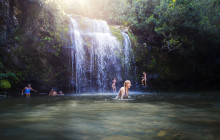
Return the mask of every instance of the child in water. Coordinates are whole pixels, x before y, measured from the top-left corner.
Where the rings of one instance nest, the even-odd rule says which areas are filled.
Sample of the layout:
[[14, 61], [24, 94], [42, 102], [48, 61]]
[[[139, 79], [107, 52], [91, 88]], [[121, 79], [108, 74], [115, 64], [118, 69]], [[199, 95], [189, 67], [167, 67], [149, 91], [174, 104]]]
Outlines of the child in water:
[[116, 78], [115, 78], [111, 81], [113, 82], [112, 85], [113, 92], [116, 92]]
[[25, 94], [27, 95], [25, 96], [30, 96], [30, 91], [34, 91], [37, 92], [37, 91], [31, 88], [31, 84], [27, 84], [29, 85], [23, 89], [22, 90], [22, 95]]
[[131, 81], [130, 80], [126, 80], [124, 83], [124, 87], [120, 87], [122, 88], [119, 90], [118, 96], [117, 94], [116, 99], [118, 99], [129, 98], [128, 94], [129, 96], [129, 89], [131, 86]]
[[61, 91], [59, 91], [58, 95], [63, 95], [65, 94]]

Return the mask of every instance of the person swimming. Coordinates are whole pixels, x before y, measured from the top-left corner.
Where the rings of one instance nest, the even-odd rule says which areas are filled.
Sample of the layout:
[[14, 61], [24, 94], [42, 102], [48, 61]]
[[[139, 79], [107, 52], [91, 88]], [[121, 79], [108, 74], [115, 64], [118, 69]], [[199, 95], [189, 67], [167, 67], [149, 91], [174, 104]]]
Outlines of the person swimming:
[[118, 95], [117, 94], [116, 99], [130, 98], [129, 95], [129, 89], [131, 86], [131, 81], [130, 80], [126, 80], [124, 83], [124, 87], [120, 87], [122, 88], [120, 89]]
[[58, 95], [63, 95], [65, 94], [61, 91], [59, 91]]
[[27, 95], [25, 96], [30, 96], [30, 92], [32, 91], [37, 92], [37, 91], [31, 88], [31, 84], [27, 84], [29, 85], [23, 89], [22, 90], [22, 95], [25, 94]]
[[111, 81], [113, 82], [112, 85], [113, 92], [116, 92], [116, 78], [115, 78]]
[[58, 95], [56, 91], [52, 88], [48, 95], [49, 96], [57, 96]]

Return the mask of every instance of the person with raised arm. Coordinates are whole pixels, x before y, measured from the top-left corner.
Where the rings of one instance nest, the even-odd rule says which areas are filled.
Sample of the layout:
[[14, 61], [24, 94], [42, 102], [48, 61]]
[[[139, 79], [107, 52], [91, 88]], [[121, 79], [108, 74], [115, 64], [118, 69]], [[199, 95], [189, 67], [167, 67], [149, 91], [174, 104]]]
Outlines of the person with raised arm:
[[32, 89], [31, 84], [27, 84], [29, 85], [23, 89], [22, 90], [22, 95], [25, 94], [26, 96], [30, 96], [30, 92], [32, 91], [37, 92], [36, 90]]

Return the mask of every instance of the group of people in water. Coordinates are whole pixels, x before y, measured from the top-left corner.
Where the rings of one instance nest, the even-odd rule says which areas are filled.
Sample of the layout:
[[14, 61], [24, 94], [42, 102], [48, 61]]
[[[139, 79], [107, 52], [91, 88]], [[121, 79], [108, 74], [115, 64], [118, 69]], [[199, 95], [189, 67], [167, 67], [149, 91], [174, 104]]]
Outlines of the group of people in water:
[[[131, 82], [130, 80], [126, 80], [124, 83], [124, 87], [121, 87], [117, 96], [116, 97], [116, 98], [121, 99], [125, 98], [129, 98], [129, 89], [131, 86]], [[32, 88], [30, 83], [29, 85], [28, 83], [28, 86], [22, 89], [22, 95], [26, 94], [24, 95], [26, 96], [30, 96], [31, 91], [34, 91], [36, 93], [37, 91]], [[52, 88], [48, 95], [49, 96], [54, 96], [63, 95], [65, 94], [61, 91], [58, 93], [53, 89]], [[113, 87], [115, 92], [116, 92], [116, 78], [114, 78], [114, 85], [111, 86]]]
[[[37, 91], [32, 88], [30, 83], [29, 85], [28, 83], [28, 86], [22, 89], [22, 91], [21, 95], [24, 95], [25, 93], [25, 96], [30, 96], [31, 91], [34, 91], [36, 94]], [[49, 96], [54, 96], [63, 95], [65, 94], [61, 91], [58, 92], [58, 93], [52, 88], [48, 95]]]
[[[128, 95], [129, 95], [129, 89], [131, 86], [131, 82], [130, 80], [126, 80], [124, 83], [124, 86], [120, 88], [118, 95], [116, 97], [117, 99], [130, 98]], [[23, 89], [22, 90], [22, 95], [30, 96], [30, 93], [31, 91], [38, 92], [32, 88], [30, 83], [29, 85], [28, 83], [28, 86]], [[61, 91], [58, 92], [58, 93], [52, 88], [48, 95], [49, 96], [54, 96], [63, 95], [65, 94]], [[147, 86], [147, 81], [146, 72], [143, 72], [143, 76], [141, 81], [143, 86]], [[113, 92], [116, 92], [116, 79], [115, 77], [112, 81], [112, 86]]]
[[[141, 81], [142, 85], [143, 86], [147, 87], [147, 76], [146, 72], [143, 72], [143, 76]], [[112, 81], [112, 88], [113, 92], [116, 92], [116, 79], [115, 77]]]
[[[129, 95], [129, 89], [131, 86], [131, 82], [130, 80], [126, 80], [124, 83], [124, 87], [121, 87], [117, 96], [116, 97], [117, 99], [130, 98], [128, 95]], [[147, 87], [147, 76], [146, 72], [143, 72], [143, 76], [141, 81], [143, 86]], [[116, 79], [115, 77], [112, 81], [112, 86], [113, 92], [116, 92]]]
[[58, 92], [58, 93], [52, 88], [48, 95], [49, 96], [54, 96], [63, 95], [65, 94], [61, 91]]

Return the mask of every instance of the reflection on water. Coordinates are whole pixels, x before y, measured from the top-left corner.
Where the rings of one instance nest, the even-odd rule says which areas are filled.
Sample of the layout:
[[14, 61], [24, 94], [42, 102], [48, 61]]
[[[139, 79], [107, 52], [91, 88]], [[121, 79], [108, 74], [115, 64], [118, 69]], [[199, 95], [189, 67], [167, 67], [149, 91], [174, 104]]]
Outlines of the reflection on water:
[[10, 99], [0, 100], [0, 139], [20, 139], [24, 140], [37, 139], [45, 140], [76, 139], [99, 139], [103, 140], [132, 139], [156, 140], [161, 139], [178, 139], [183, 140], [187, 139], [200, 140], [214, 140], [220, 139], [220, 96], [216, 93], [193, 94], [187, 93], [170, 94], [164, 93], [131, 93], [131, 97], [135, 99], [134, 101], [116, 101], [111, 99], [116, 95], [110, 94], [85, 94], [78, 96], [50, 97], [10, 98]]

